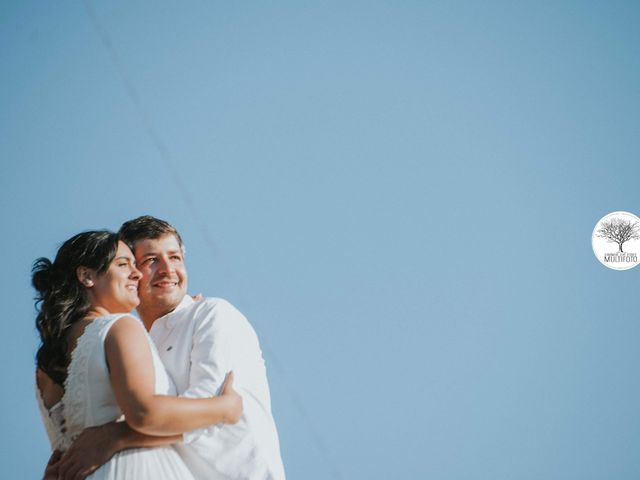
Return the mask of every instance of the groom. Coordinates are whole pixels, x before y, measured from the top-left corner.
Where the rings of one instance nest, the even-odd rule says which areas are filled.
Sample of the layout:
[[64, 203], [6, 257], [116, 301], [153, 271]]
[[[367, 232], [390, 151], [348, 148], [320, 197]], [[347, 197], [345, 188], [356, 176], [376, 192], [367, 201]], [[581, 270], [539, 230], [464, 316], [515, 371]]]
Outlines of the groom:
[[180, 438], [147, 436], [131, 430], [123, 421], [85, 430], [56, 466], [61, 478], [84, 478], [119, 451], [128, 448], [158, 446], [172, 442], [196, 479], [237, 479], [284, 480], [285, 476], [280, 454], [278, 437], [271, 411], [270, 396], [264, 363], [256, 334], [246, 318], [226, 300], [210, 297], [196, 303], [187, 293], [187, 273], [184, 261], [184, 247], [179, 233], [168, 222], [149, 216], [143, 216], [124, 223], [120, 230], [121, 238], [131, 247], [142, 275], [139, 285], [140, 304], [137, 311], [154, 342], [165, 366], [176, 386], [178, 395], [188, 397], [205, 397], [217, 395], [227, 372], [233, 369], [235, 376], [234, 387], [243, 398], [243, 416], [237, 424], [218, 425], [185, 434]]

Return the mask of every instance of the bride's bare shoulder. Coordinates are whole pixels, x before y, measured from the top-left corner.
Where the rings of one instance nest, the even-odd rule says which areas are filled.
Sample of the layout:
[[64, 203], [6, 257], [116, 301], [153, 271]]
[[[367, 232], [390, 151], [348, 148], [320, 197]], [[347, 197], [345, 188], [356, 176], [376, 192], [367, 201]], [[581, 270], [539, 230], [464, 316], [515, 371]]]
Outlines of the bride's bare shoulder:
[[106, 343], [107, 347], [116, 343], [129, 343], [139, 341], [144, 338], [146, 331], [141, 321], [130, 315], [126, 315], [117, 319], [110, 327], [106, 337]]

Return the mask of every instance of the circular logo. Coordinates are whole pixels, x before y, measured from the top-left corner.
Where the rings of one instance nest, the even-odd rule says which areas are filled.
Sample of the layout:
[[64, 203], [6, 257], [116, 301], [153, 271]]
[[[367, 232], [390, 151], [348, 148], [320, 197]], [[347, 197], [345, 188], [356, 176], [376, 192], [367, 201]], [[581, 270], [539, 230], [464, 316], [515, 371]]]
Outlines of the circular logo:
[[620, 211], [611, 213], [603, 217], [595, 226], [592, 236], [592, 245], [595, 256], [602, 264], [611, 269], [618, 270], [626, 270], [634, 267], [639, 263], [640, 255], [640, 218], [628, 212]]

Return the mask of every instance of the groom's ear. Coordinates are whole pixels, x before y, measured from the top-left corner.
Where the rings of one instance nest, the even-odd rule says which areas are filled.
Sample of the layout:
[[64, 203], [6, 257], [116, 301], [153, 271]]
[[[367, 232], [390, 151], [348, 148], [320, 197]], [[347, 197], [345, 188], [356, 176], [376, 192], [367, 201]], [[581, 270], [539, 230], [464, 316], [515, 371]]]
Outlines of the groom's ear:
[[95, 273], [92, 269], [82, 266], [81, 266], [76, 269], [76, 275], [80, 283], [86, 287], [89, 288], [93, 287], [94, 283], [94, 279]]

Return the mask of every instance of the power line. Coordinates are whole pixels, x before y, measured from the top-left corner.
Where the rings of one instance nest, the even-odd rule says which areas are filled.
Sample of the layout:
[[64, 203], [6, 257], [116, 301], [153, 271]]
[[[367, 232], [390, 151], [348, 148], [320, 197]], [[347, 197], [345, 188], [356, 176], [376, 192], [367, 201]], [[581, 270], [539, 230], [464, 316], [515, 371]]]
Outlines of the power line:
[[[167, 170], [179, 193], [212, 255], [219, 258], [219, 249], [211, 236], [205, 223], [201, 221], [196, 205], [178, 170], [171, 161], [171, 157], [161, 137], [157, 132], [149, 115], [144, 107], [139, 93], [131, 77], [128, 73], [107, 31], [89, 0], [83, 1], [86, 12], [94, 27], [123, 83], [128, 97], [133, 104], [142, 122], [144, 129], [152, 143], [158, 152], [164, 166]], [[223, 266], [227, 277], [231, 277], [230, 270], [223, 261]]]
[[299, 413], [305, 422], [313, 442], [334, 479], [341, 480], [344, 478], [335, 464], [324, 439], [315, 426], [302, 400], [295, 390], [289, 387], [285, 377], [284, 369], [273, 353], [266, 344], [262, 346], [267, 356], [271, 358], [271, 363], [282, 379], [288, 394]]
[[[233, 278], [231, 271], [222, 258], [220, 251], [200, 215], [192, 196], [183, 181], [179, 171], [175, 166], [161, 136], [157, 132], [144, 106], [137, 88], [120, 57], [107, 30], [101, 21], [90, 0], [83, 0], [85, 9], [91, 23], [103, 44], [113, 65], [124, 84], [127, 95], [141, 119], [145, 131], [160, 157], [162, 162], [198, 228], [210, 253], [223, 268], [227, 278]], [[305, 422], [307, 429], [316, 448], [319, 452], [333, 478], [340, 480], [344, 478], [339, 469], [332, 459], [326, 443], [311, 419], [311, 415], [307, 411], [303, 401], [293, 388], [289, 387], [282, 365], [263, 339], [261, 343], [263, 349], [271, 359], [272, 363], [279, 375], [296, 409]]]

